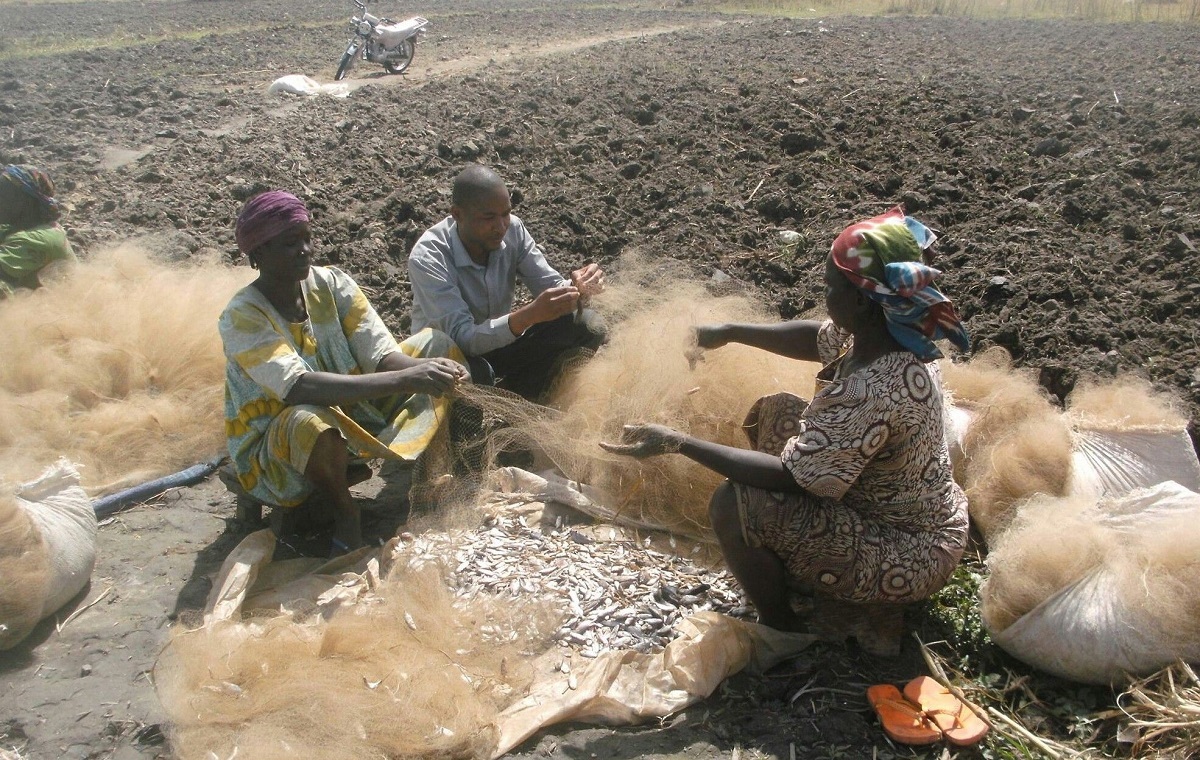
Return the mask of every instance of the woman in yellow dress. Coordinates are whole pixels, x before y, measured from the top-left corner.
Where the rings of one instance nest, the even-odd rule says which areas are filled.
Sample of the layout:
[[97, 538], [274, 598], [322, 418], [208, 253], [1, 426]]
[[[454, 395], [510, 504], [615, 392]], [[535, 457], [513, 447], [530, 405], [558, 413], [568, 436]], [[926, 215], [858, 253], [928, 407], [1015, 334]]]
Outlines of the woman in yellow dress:
[[310, 216], [303, 202], [288, 192], [270, 190], [249, 200], [239, 215], [236, 228], [237, 245], [260, 275], [255, 281], [235, 294], [218, 321], [226, 358], [226, 429], [229, 450], [240, 484], [252, 497], [282, 508], [297, 507], [316, 487], [331, 499], [334, 511], [333, 554], [362, 545], [359, 511], [350, 496], [347, 472], [350, 454], [413, 461], [427, 448], [448, 416], [453, 389], [469, 377], [460, 351], [445, 334], [426, 329], [398, 344], [352, 278], [337, 268], [313, 266]]

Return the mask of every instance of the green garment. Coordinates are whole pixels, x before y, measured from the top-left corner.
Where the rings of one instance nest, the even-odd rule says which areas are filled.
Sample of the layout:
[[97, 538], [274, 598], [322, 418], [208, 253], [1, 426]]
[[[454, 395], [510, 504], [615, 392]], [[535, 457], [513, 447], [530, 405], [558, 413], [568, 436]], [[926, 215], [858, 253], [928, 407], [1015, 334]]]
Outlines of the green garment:
[[64, 261], [75, 263], [77, 259], [62, 227], [57, 224], [50, 224], [10, 233], [4, 227], [0, 227], [0, 298], [10, 295], [15, 288], [38, 288], [40, 284], [38, 273], [54, 261]]

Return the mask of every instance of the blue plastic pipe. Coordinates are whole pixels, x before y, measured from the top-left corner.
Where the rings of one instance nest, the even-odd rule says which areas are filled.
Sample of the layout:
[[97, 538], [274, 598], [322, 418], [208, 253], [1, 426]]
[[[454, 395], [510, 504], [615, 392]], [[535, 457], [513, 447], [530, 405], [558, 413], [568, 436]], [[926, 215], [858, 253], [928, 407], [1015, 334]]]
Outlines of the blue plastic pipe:
[[127, 507], [144, 502], [170, 489], [189, 486], [201, 481], [216, 471], [225, 457], [220, 455], [207, 462], [193, 466], [168, 476], [156, 479], [104, 497], [93, 502], [93, 509], [98, 519], [102, 519]]

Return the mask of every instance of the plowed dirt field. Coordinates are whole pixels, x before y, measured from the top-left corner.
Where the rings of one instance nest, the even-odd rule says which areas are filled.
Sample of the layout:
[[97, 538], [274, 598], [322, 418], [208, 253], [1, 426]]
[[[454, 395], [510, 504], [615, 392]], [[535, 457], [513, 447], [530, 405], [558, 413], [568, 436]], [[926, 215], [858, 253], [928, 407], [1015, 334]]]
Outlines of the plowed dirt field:
[[[1200, 409], [1200, 275], [1200, 35], [1194, 27], [904, 18], [783, 20], [574, 2], [430, 0], [417, 5], [373, 4], [374, 13], [430, 18], [431, 30], [407, 76], [360, 64], [348, 99], [266, 95], [275, 77], [303, 73], [328, 83], [346, 42], [350, 5], [324, 0], [164, 0], [153, 2], [0, 3], [0, 163], [34, 163], [49, 169], [69, 207], [64, 224], [82, 256], [125, 238], [148, 236], [162, 253], [182, 260], [215, 249], [235, 261], [232, 222], [242, 201], [257, 190], [282, 186], [306, 198], [316, 215], [318, 258], [352, 272], [396, 332], [407, 332], [410, 297], [404, 261], [422, 230], [448, 213], [450, 179], [468, 161], [488, 163], [509, 180], [523, 220], [562, 271], [592, 259], [617, 272], [625, 250], [684, 261], [702, 278], [720, 269], [789, 319], [822, 304], [821, 270], [830, 241], [843, 226], [898, 203], [939, 231], [943, 286], [966, 318], [976, 349], [1002, 345], [1060, 399], [1086, 376], [1134, 372], [1179, 395], [1196, 438]], [[0, 665], [0, 729], [31, 758], [167, 757], [148, 671], [174, 613], [203, 603], [207, 579], [243, 531], [220, 484], [207, 483], [160, 509], [137, 509], [101, 531], [103, 557], [92, 592], [111, 581], [128, 587], [56, 633], [52, 623]], [[826, 646], [767, 678], [742, 676], [668, 725], [615, 730], [566, 726], [530, 741], [523, 757], [725, 757], [737, 747], [786, 758], [909, 756], [888, 744], [860, 696], [868, 683], [914, 676], [921, 666], [908, 645], [900, 661], [885, 664]], [[781, 230], [799, 232], [799, 245], [781, 247]], [[810, 679], [817, 691], [790, 699]]]

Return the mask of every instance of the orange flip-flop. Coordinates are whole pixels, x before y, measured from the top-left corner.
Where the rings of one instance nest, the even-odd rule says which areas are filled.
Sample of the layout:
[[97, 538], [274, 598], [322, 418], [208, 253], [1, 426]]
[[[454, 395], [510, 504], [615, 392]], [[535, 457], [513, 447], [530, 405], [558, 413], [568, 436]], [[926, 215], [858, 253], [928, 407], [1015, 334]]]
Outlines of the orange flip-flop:
[[919, 676], [908, 683], [904, 689], [904, 696], [918, 707], [928, 718], [936, 724], [949, 743], [963, 747], [972, 745], [978, 742], [988, 733], [989, 725], [979, 717], [973, 709], [953, 694], [941, 684], [929, 676]]
[[869, 687], [867, 691], [868, 700], [879, 717], [885, 733], [894, 741], [908, 745], [928, 745], [938, 742], [942, 737], [942, 731], [914, 704], [905, 698], [893, 684], [882, 684]]

